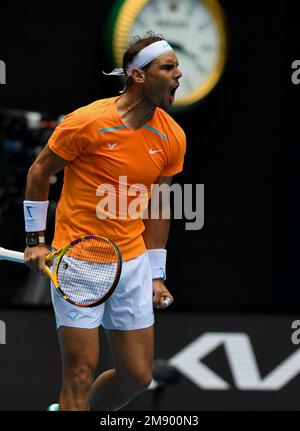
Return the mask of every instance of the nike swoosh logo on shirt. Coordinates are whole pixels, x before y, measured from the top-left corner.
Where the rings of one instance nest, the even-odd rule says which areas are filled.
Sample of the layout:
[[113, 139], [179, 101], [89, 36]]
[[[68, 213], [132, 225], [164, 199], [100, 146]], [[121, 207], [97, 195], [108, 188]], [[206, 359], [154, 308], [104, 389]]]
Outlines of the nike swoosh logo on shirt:
[[156, 150], [154, 150], [150, 149], [149, 152], [149, 154], [155, 154], [155, 153], [163, 151], [162, 149]]

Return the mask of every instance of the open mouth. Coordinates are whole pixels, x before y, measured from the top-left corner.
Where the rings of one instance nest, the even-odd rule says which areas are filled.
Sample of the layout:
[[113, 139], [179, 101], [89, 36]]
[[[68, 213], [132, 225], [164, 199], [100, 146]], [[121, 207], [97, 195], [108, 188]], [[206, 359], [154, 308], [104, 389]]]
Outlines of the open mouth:
[[175, 85], [177, 86], [172, 87], [170, 91], [170, 94], [173, 98], [175, 95], [175, 93], [179, 86], [179, 84]]
[[177, 84], [177, 85], [171, 88], [170, 91], [170, 102], [173, 103], [175, 99], [175, 95], [177, 88], [178, 90], [179, 84]]

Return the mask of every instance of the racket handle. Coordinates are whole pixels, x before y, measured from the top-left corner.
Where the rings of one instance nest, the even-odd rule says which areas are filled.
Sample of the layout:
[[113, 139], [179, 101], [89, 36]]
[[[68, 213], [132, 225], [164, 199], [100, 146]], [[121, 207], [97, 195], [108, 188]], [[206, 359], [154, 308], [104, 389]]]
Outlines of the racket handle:
[[0, 248], [0, 260], [5, 260], [24, 264], [24, 253], [6, 249], [1, 247]]
[[[22, 263], [24, 264], [24, 253], [6, 249], [1, 247], [0, 248], [0, 260], [13, 261], [11, 262]], [[50, 269], [46, 266], [45, 265], [44, 273], [52, 280], [55, 285], [57, 283], [56, 282]]]

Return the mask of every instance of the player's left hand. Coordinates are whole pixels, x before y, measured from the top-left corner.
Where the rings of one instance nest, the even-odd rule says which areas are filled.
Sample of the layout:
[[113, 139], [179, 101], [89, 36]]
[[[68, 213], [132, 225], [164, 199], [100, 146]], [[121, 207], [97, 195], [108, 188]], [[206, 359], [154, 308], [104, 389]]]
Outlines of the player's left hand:
[[170, 293], [164, 284], [163, 280], [161, 279], [154, 279], [153, 282], [153, 303], [155, 308], [159, 309], [163, 309], [169, 306], [174, 300], [173, 296]]

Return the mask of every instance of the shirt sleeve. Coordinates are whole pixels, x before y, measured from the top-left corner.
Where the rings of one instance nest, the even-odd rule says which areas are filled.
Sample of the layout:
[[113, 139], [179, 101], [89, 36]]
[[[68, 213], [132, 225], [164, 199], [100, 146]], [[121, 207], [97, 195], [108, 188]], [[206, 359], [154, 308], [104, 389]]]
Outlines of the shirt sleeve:
[[80, 118], [76, 111], [65, 116], [63, 121], [57, 126], [50, 138], [48, 142], [49, 148], [57, 155], [66, 160], [71, 161], [75, 159], [78, 155], [84, 151], [87, 145], [86, 140], [82, 137], [80, 132], [84, 126], [83, 122]]
[[168, 162], [160, 176], [172, 176], [182, 171], [183, 170], [184, 158], [186, 150], [186, 137], [184, 132], [180, 127], [180, 130], [176, 137], [170, 143], [170, 157]]

